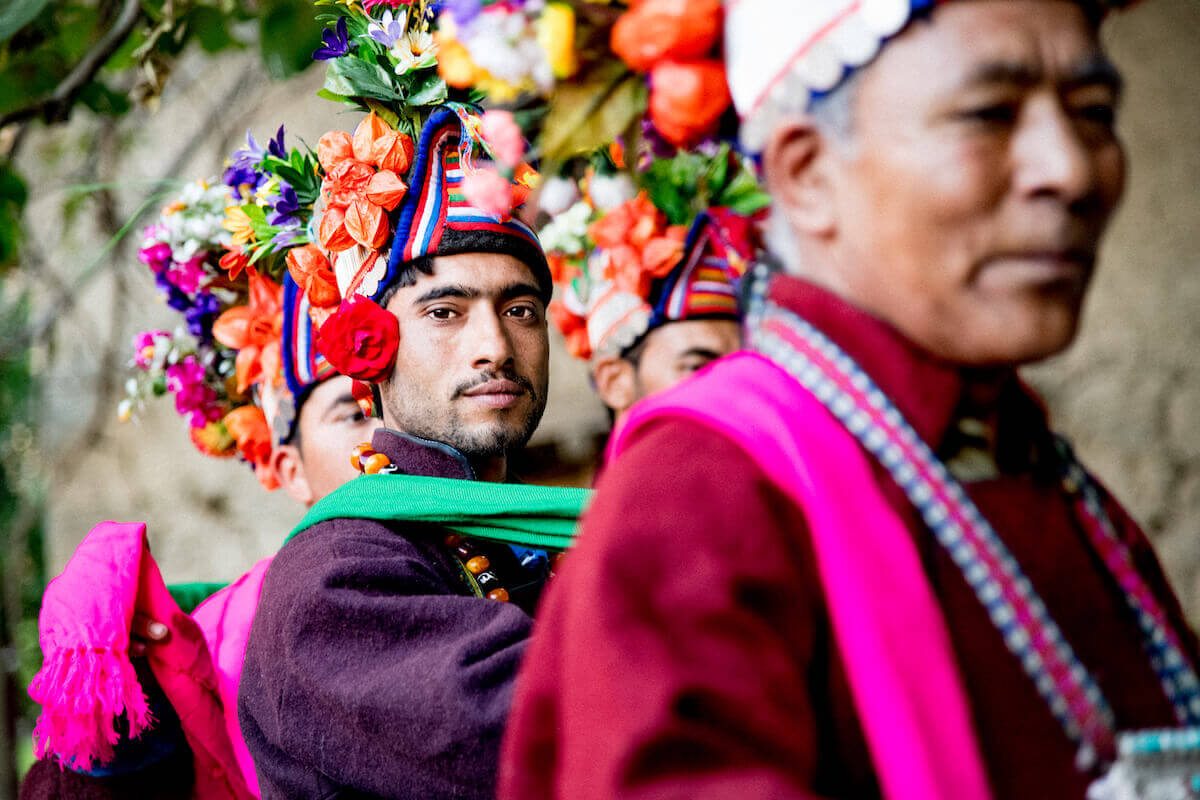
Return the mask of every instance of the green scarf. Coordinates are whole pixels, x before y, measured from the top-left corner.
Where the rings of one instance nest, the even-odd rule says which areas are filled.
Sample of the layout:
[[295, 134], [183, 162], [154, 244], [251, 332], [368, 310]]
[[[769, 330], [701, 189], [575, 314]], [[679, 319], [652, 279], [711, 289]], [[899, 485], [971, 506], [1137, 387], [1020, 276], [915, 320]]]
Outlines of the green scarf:
[[317, 523], [335, 519], [358, 518], [382, 521], [403, 521], [437, 524], [469, 537], [550, 550], [564, 550], [571, 544], [579, 518], [593, 493], [587, 489], [497, 483], [399, 474], [362, 475], [348, 482], [313, 506], [284, 542]]

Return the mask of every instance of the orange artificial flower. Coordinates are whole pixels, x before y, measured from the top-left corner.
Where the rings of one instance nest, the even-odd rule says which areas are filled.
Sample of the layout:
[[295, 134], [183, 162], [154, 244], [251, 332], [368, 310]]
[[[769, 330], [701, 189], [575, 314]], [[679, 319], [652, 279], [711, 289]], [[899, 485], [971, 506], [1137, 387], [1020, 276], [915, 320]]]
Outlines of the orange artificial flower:
[[355, 200], [363, 197], [370, 181], [375, 174], [375, 170], [369, 165], [353, 159], [345, 159], [336, 163], [327, 173], [322, 185], [322, 190], [327, 193], [329, 205], [346, 208]]
[[394, 133], [390, 127], [372, 111], [369, 115], [358, 124], [352, 138], [353, 157], [358, 161], [368, 165], [374, 163], [375, 143], [388, 132]]
[[269, 491], [278, 487], [278, 480], [270, 466], [270, 460], [272, 449], [272, 438], [269, 425], [262, 410], [254, 405], [244, 405], [235, 409], [224, 417], [223, 422], [245, 460], [253, 465], [260, 483]]
[[305, 293], [311, 306], [320, 307], [336, 306], [341, 298], [332, 269], [324, 253], [315, 244], [308, 244], [298, 248], [293, 248], [288, 251], [286, 261], [289, 272], [296, 283]]
[[720, 0], [643, 0], [619, 18], [611, 31], [610, 42], [613, 51], [633, 69], [642, 72], [648, 72], [664, 60], [690, 61], [703, 58], [708, 55], [720, 38], [723, 23]]
[[318, 238], [322, 247], [329, 252], [340, 252], [348, 249], [356, 244], [354, 238], [348, 233], [345, 223], [345, 209], [337, 206], [329, 206], [322, 216], [318, 230]]
[[514, 170], [513, 185], [513, 208], [521, 206], [527, 201], [530, 194], [541, 183], [541, 174], [527, 163], [522, 163]]
[[387, 241], [390, 230], [388, 219], [382, 208], [363, 198], [353, 202], [346, 210], [344, 220], [345, 230], [354, 241], [368, 248], [375, 249], [383, 246]]
[[664, 61], [652, 69], [649, 112], [652, 123], [662, 136], [679, 147], [687, 147], [713, 133], [720, 118], [731, 102], [722, 62], [713, 60], [691, 62]]
[[686, 234], [686, 226], [669, 226], [665, 235], [653, 237], [642, 250], [642, 268], [650, 275], [656, 278], [665, 277], [678, 263], [683, 254], [684, 241]]
[[547, 253], [546, 255], [549, 269], [553, 283], [564, 283], [573, 279], [579, 272], [578, 268], [560, 253]]
[[404, 174], [411, 165], [415, 150], [414, 142], [409, 136], [393, 131], [388, 131], [376, 140], [373, 146], [371, 161], [382, 170], [390, 170], [399, 176]]
[[438, 72], [448, 86], [456, 88], [469, 88], [487, 74], [471, 58], [469, 53], [463, 44], [443, 34], [435, 35], [438, 43]]
[[367, 184], [365, 191], [365, 198], [373, 204], [389, 211], [393, 210], [401, 203], [407, 192], [408, 186], [392, 170], [381, 170], [374, 175]]
[[[282, 287], [265, 276], [256, 274], [250, 277], [250, 291], [249, 304], [228, 309], [217, 318], [213, 325], [213, 336], [218, 342], [238, 351], [235, 361], [238, 394], [245, 393], [249, 387], [265, 379], [276, 385], [282, 380], [277, 353], [282, 331]], [[269, 352], [273, 343], [276, 356]]]
[[581, 359], [588, 359], [591, 355], [591, 349], [587, 331], [587, 322], [586, 318], [575, 313], [568, 309], [564, 303], [558, 300], [553, 300], [550, 304], [548, 310], [551, 320], [565, 338], [567, 351], [573, 357]]
[[612, 281], [618, 290], [645, 298], [649, 292], [652, 276], [643, 269], [641, 253], [633, 245], [622, 244], [606, 252], [607, 262], [603, 273], [605, 278]]
[[343, 131], [331, 131], [321, 136], [318, 142], [318, 161], [327, 174], [338, 162], [353, 157], [352, 141], [350, 135]]
[[243, 271], [249, 276], [255, 274], [254, 267], [250, 264], [250, 260], [241, 249], [229, 249], [219, 260], [219, 265], [222, 269], [226, 270], [230, 281], [236, 280]]

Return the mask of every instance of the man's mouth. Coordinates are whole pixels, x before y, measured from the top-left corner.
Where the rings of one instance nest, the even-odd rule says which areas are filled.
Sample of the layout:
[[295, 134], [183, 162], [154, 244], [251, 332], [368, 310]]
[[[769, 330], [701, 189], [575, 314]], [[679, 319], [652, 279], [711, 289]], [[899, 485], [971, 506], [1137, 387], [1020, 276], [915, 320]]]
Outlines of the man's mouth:
[[463, 396], [490, 408], [506, 408], [515, 404], [526, 392], [525, 388], [513, 381], [502, 379], [493, 379], [473, 387], [461, 393]]
[[996, 253], [987, 260], [979, 276], [981, 284], [995, 288], [1019, 286], [1035, 286], [1049, 288], [1060, 286], [1081, 291], [1086, 285], [1094, 268], [1095, 252], [1088, 249], [1078, 248], [1030, 248]]

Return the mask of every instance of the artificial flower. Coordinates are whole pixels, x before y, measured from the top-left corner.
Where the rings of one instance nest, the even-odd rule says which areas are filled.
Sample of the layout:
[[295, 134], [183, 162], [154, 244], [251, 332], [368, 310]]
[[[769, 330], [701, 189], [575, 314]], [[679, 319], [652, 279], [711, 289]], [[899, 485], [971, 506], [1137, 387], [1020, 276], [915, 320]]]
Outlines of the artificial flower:
[[347, 207], [344, 218], [344, 226], [346, 231], [355, 242], [370, 249], [376, 249], [386, 244], [390, 231], [389, 222], [383, 208], [364, 198], [356, 200]]
[[269, 425], [263, 411], [255, 405], [243, 405], [226, 414], [222, 421], [230, 436], [234, 439], [243, 458], [252, 465], [261, 484], [269, 491], [278, 487], [278, 480], [270, 466], [270, 458], [272, 450], [272, 439]]
[[364, 195], [375, 171], [370, 165], [362, 161], [348, 158], [338, 162], [328, 171], [322, 185], [331, 205], [344, 208]]
[[314, 51], [311, 57], [315, 60], [329, 60], [347, 55], [350, 50], [350, 46], [346, 17], [340, 17], [334, 30], [325, 29], [322, 33], [323, 46]]
[[367, 34], [370, 38], [386, 47], [390, 48], [403, 37], [407, 24], [407, 14], [402, 14], [397, 17], [394, 16], [391, 10], [386, 10], [378, 20], [372, 20], [368, 27]]
[[372, 162], [374, 154], [374, 143], [386, 133], [392, 130], [387, 123], [377, 116], [375, 112], [371, 111], [368, 116], [359, 122], [352, 137], [352, 143], [353, 157], [358, 161], [368, 165]]
[[208, 254], [200, 253], [181, 263], [173, 262], [171, 267], [166, 272], [167, 279], [186, 293], [193, 294], [198, 291], [206, 281], [208, 274], [203, 265]]
[[328, 173], [336, 163], [348, 158], [353, 158], [353, 146], [350, 134], [343, 131], [330, 131], [321, 136], [318, 142], [318, 160], [323, 170]]
[[134, 358], [134, 363], [139, 369], [148, 370], [155, 361], [156, 347], [161, 344], [166, 345], [170, 340], [170, 335], [167, 331], [152, 329], [136, 333], [133, 340]]
[[229, 249], [219, 260], [219, 266], [228, 273], [228, 277], [230, 281], [234, 281], [244, 272], [249, 275], [254, 273], [254, 268], [250, 263], [249, 257], [240, 249]]
[[637, 195], [637, 189], [631, 177], [624, 172], [613, 175], [593, 174], [588, 182], [588, 198], [597, 210], [603, 212], [617, 207], [627, 202]]
[[392, 45], [390, 52], [395, 61], [395, 74], [403, 75], [413, 70], [436, 66], [437, 60], [438, 44], [432, 33], [425, 31], [410, 31]]
[[579, 198], [578, 186], [574, 180], [555, 175], [550, 177], [543, 183], [538, 199], [538, 205], [540, 209], [552, 217], [563, 213], [573, 206]]
[[372, 203], [388, 211], [394, 210], [403, 199], [407, 192], [407, 185], [393, 172], [389, 170], [382, 170], [374, 174], [368, 183], [365, 192], [366, 199]]
[[375, 7], [380, 6], [384, 6], [393, 9], [412, 4], [413, 0], [363, 0], [363, 9], [368, 12]]
[[164, 271], [171, 262], [172, 252], [170, 245], [160, 241], [142, 248], [138, 252], [138, 259], [151, 268], [151, 270], [157, 273]]
[[338, 372], [360, 381], [376, 383], [390, 375], [395, 364], [399, 342], [399, 325], [396, 317], [371, 300], [361, 295], [355, 295], [343, 301], [336, 312], [327, 319], [317, 332], [317, 348]]
[[277, 192], [269, 198], [268, 204], [272, 210], [266, 217], [268, 223], [275, 226], [298, 225], [299, 221], [296, 215], [300, 209], [300, 204], [295, 190], [285, 181], [280, 179], [277, 186]]
[[444, 36], [439, 36], [438, 72], [448, 86], [461, 89], [469, 88], [483, 80], [487, 73], [474, 62], [468, 50], [462, 43]]
[[648, 72], [664, 60], [692, 61], [706, 57], [720, 38], [722, 26], [721, 0], [640, 0], [616, 22], [611, 33], [610, 42], [613, 52], [634, 69], [641, 72]]
[[496, 171], [484, 168], [465, 176], [461, 183], [461, 189], [468, 203], [486, 214], [504, 221], [510, 217], [513, 206], [513, 188], [511, 183]]
[[226, 209], [226, 218], [222, 226], [233, 234], [232, 245], [237, 246], [243, 245], [255, 240], [256, 236], [253, 227], [253, 223], [241, 206], [231, 206]]
[[524, 205], [531, 193], [540, 185], [541, 175], [527, 163], [520, 163], [515, 170], [512, 181], [513, 205], [514, 209]]
[[223, 345], [238, 351], [235, 363], [238, 393], [244, 393], [251, 386], [264, 380], [277, 385], [281, 377], [277, 370], [268, 368], [274, 366], [270, 345], [277, 345], [282, 333], [282, 287], [264, 276], [255, 274], [249, 281], [250, 296], [248, 304], [227, 309], [212, 325], [213, 337]]
[[313, 244], [288, 250], [286, 261], [289, 272], [296, 283], [305, 293], [311, 306], [326, 307], [338, 305], [341, 298], [331, 266], [324, 253]]
[[389, 130], [376, 139], [372, 146], [371, 161], [381, 170], [393, 171], [397, 176], [401, 176], [408, 170], [414, 156], [415, 148], [412, 138], [405, 134]]
[[206, 423], [203, 427], [196, 427], [190, 428], [190, 437], [193, 444], [202, 454], [213, 457], [223, 458], [233, 456], [236, 452], [236, 443], [221, 420], [215, 420]]
[[345, 209], [337, 206], [329, 206], [322, 216], [318, 228], [318, 240], [324, 249], [331, 252], [341, 252], [355, 245], [355, 240], [348, 232], [345, 225]]
[[537, 42], [544, 52], [555, 79], [565, 79], [571, 77], [579, 69], [575, 44], [575, 13], [569, 4], [561, 2], [551, 2], [546, 5], [537, 21]]
[[211, 328], [220, 310], [220, 303], [214, 295], [208, 292], [200, 292], [196, 297], [191, 306], [183, 311], [187, 327], [189, 333], [205, 342], [211, 340]]
[[167, 388], [175, 395], [176, 412], [187, 419], [191, 428], [202, 427], [210, 421], [220, 418], [223, 410], [217, 399], [216, 391], [205, 383], [205, 368], [196, 360], [195, 356], [189, 355], [182, 359], [179, 363], [168, 366], [165, 371]]
[[467, 25], [478, 16], [482, 9], [481, 0], [442, 0], [441, 9], [444, 13], [448, 13], [456, 26], [463, 26]]
[[649, 112], [651, 120], [659, 132], [670, 142], [681, 147], [689, 146], [712, 134], [720, 118], [731, 102], [722, 62], [714, 60], [692, 62], [665, 61], [656, 65], [650, 73], [651, 85]]
[[567, 352], [573, 357], [587, 360], [591, 355], [591, 349], [587, 329], [587, 317], [572, 312], [562, 301], [554, 300], [549, 304], [548, 312], [554, 324], [564, 335]]
[[507, 167], [514, 168], [518, 165], [526, 149], [525, 140], [510, 111], [501, 110], [488, 110], [482, 116], [480, 131], [482, 139], [490, 148], [496, 157]]
[[551, 278], [553, 283], [564, 283], [571, 280], [579, 274], [579, 269], [575, 264], [559, 253], [552, 253], [548, 252], [546, 255]]

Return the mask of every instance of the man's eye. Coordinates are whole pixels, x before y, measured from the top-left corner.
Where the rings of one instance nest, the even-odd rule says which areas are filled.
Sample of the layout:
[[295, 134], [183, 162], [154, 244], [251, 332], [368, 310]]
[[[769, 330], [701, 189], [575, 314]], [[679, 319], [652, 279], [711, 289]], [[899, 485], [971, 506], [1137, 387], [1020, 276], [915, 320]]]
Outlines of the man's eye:
[[453, 318], [457, 313], [453, 309], [447, 308], [434, 308], [427, 312], [429, 316], [437, 320], [448, 320]]
[[524, 320], [536, 317], [536, 310], [531, 306], [523, 305], [509, 308], [506, 312], [508, 316]]
[[960, 114], [961, 118], [969, 121], [993, 125], [1010, 125], [1017, 119], [1018, 110], [1016, 106], [1011, 104], [992, 104], [968, 109]]
[[1115, 106], [1105, 103], [1098, 103], [1085, 106], [1076, 110], [1075, 113], [1079, 118], [1111, 128], [1115, 126], [1116, 118], [1116, 110]]

